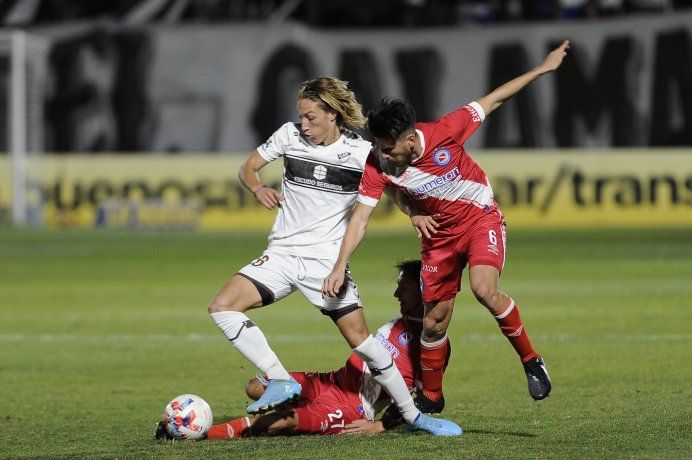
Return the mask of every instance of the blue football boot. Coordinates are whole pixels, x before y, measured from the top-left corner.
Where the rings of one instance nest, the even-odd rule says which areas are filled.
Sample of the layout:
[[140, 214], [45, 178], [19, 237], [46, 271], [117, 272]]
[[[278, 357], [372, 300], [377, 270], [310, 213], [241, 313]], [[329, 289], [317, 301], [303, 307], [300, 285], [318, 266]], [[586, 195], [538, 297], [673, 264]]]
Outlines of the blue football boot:
[[302, 389], [301, 385], [291, 376], [290, 380], [278, 379], [269, 379], [266, 389], [262, 396], [256, 401], [247, 407], [247, 412], [254, 415], [266, 413], [275, 409], [283, 404], [297, 401], [300, 397]]
[[432, 417], [425, 414], [421, 413], [410, 426], [415, 430], [425, 431], [436, 436], [460, 436], [463, 432], [461, 427], [452, 421]]

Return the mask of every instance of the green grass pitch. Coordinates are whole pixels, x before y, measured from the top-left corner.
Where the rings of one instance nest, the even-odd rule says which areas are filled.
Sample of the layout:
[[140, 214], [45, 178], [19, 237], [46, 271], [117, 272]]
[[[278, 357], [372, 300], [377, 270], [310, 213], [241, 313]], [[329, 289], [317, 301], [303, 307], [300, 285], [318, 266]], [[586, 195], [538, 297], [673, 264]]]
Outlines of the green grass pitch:
[[[472, 298], [465, 278], [450, 330], [454, 353], [445, 380], [447, 407], [444, 415], [460, 423], [466, 431], [461, 438], [443, 439], [399, 430], [377, 436], [301, 436], [228, 441], [158, 443], [153, 440], [154, 427], [170, 397], [188, 392], [201, 395], [211, 404], [217, 421], [243, 415], [247, 403], [242, 386], [255, 372], [223, 338], [205, 311], [209, 300], [224, 281], [265, 248], [264, 233], [149, 233], [17, 231], [0, 229], [0, 458], [440, 458], [497, 457], [501, 458], [688, 457], [692, 451], [692, 235], [690, 230], [510, 231], [508, 256], [500, 287], [516, 299], [534, 345], [544, 355], [555, 386], [550, 397], [541, 403], [530, 400], [520, 362], [488, 313]], [[297, 294], [250, 315], [261, 327], [289, 370], [327, 370], [341, 367], [350, 351], [331, 322]], [[351, 263], [372, 330], [396, 314], [393, 264], [398, 258], [417, 257], [418, 243], [412, 232], [390, 233], [372, 230]]]

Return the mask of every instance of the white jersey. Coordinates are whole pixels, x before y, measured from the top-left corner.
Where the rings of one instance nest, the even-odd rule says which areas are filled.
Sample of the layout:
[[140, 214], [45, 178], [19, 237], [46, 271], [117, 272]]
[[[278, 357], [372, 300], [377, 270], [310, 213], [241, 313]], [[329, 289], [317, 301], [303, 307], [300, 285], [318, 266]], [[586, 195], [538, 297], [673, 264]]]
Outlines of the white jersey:
[[337, 141], [327, 146], [317, 146], [301, 133], [296, 124], [289, 122], [282, 126], [264, 143], [256, 149], [264, 159], [270, 162], [280, 157], [284, 157], [284, 171], [282, 181], [282, 191], [286, 199], [281, 202], [275, 222], [269, 237], [269, 248], [276, 251], [313, 258], [328, 259], [336, 258], [356, 200], [361, 177], [372, 144], [351, 131], [344, 131]]

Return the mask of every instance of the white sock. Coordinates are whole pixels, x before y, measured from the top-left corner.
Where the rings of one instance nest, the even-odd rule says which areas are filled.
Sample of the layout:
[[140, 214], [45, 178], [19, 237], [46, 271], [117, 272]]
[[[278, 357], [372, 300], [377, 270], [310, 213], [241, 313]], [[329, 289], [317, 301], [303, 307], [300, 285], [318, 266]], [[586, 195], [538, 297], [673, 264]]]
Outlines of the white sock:
[[212, 319], [237, 350], [247, 359], [251, 362], [270, 379], [289, 379], [290, 376], [268, 344], [266, 338], [260, 329], [242, 312], [230, 311], [210, 313]]
[[413, 400], [401, 374], [398, 369], [391, 356], [380, 343], [376, 341], [371, 334], [365, 341], [353, 350], [356, 353], [364, 360], [370, 369], [375, 380], [379, 384], [385, 389], [394, 400], [397, 405], [402, 416], [408, 423], [412, 423], [419, 416], [420, 412], [415, 406]]

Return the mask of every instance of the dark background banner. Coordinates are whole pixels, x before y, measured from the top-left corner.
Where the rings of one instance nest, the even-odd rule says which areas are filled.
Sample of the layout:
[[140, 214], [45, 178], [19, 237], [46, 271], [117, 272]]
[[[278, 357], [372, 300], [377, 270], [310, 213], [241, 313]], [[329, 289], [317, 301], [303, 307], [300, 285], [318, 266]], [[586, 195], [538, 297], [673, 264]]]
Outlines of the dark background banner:
[[63, 152], [122, 151], [251, 151], [286, 120], [296, 119], [295, 94], [298, 82], [319, 75], [335, 75], [350, 81], [366, 109], [385, 94], [407, 98], [414, 104], [421, 120], [429, 120], [481, 96], [498, 85], [538, 64], [550, 49], [566, 37], [573, 42], [570, 55], [558, 73], [537, 83], [500, 109], [469, 142], [470, 148], [660, 146], [692, 146], [692, 12], [664, 16], [623, 18], [603, 23], [538, 23], [509, 28], [455, 28], [377, 31], [363, 30], [321, 30], [295, 24], [259, 25], [149, 26], [145, 28], [85, 24], [28, 30], [50, 38], [49, 75], [45, 97], [45, 150]]

